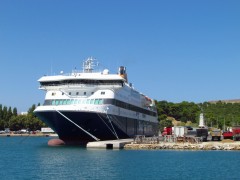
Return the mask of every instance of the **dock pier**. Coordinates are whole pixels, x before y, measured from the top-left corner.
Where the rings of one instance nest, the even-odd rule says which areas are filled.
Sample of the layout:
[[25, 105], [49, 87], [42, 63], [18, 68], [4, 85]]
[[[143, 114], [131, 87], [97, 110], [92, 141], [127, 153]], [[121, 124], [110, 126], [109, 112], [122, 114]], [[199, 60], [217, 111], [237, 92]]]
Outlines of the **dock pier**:
[[119, 140], [115, 140], [99, 141], [91, 142], [87, 143], [86, 147], [89, 148], [97, 148], [112, 149], [123, 149], [126, 143], [127, 144], [128, 144], [134, 141], [133, 139], [117, 139]]

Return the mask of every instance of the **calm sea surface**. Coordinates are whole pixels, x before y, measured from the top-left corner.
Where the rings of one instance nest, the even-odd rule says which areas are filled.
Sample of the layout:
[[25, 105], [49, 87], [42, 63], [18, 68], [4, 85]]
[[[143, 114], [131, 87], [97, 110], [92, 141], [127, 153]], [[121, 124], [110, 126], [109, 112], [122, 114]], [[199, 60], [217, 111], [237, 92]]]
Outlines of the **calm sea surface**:
[[122, 179], [126, 180], [139, 179], [196, 179], [240, 179], [240, 151], [181, 151], [159, 150], [116, 150], [94, 149], [86, 149], [78, 147], [50, 147], [46, 144], [50, 138], [44, 137], [0, 137], [0, 179], [76, 179]]

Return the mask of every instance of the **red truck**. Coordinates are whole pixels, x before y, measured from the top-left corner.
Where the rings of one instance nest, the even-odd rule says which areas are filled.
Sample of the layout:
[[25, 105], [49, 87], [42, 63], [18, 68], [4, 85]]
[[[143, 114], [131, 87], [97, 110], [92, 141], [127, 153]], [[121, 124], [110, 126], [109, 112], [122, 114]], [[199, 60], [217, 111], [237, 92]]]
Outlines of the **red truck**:
[[222, 132], [224, 133], [222, 134], [224, 139], [233, 139], [233, 132], [228, 131], [224, 131], [226, 132]]
[[240, 140], [240, 126], [233, 126], [232, 128], [233, 136], [233, 140], [238, 141]]
[[162, 136], [168, 135], [172, 135], [172, 127], [165, 127], [162, 133]]

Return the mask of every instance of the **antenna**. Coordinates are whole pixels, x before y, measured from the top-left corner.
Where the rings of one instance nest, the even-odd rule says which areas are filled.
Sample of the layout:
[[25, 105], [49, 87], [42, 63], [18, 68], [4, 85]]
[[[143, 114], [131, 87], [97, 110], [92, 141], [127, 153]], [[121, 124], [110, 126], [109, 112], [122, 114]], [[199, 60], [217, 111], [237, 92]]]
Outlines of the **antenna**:
[[52, 70], [53, 72], [52, 65], [52, 59], [51, 62], [51, 70], [50, 75], [53, 75], [53, 73]]
[[86, 73], [92, 73], [94, 71], [94, 67], [99, 65], [98, 61], [96, 64], [95, 61], [97, 60], [92, 57], [90, 57], [88, 58], [83, 63], [83, 72]]

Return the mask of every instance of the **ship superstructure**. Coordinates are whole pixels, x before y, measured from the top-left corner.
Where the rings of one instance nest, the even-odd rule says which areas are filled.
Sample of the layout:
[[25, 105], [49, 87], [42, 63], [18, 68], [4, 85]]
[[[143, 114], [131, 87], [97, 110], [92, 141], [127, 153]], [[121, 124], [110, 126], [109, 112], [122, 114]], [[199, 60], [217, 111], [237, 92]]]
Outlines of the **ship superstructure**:
[[135, 90], [128, 82], [127, 78], [126, 67], [120, 66], [117, 74], [110, 74], [108, 69], [106, 69], [101, 72], [96, 72], [94, 67], [98, 66], [93, 58], [88, 58], [83, 64], [83, 71], [81, 72], [74, 70], [68, 74], [63, 74], [52, 76], [44, 76], [39, 79], [41, 89], [46, 91], [45, 100], [43, 106], [38, 106], [34, 112], [39, 118], [55, 131], [64, 142], [83, 142], [129, 138], [133, 137], [137, 135], [153, 136], [158, 134], [158, 128], [157, 113], [154, 101], [151, 99]]

